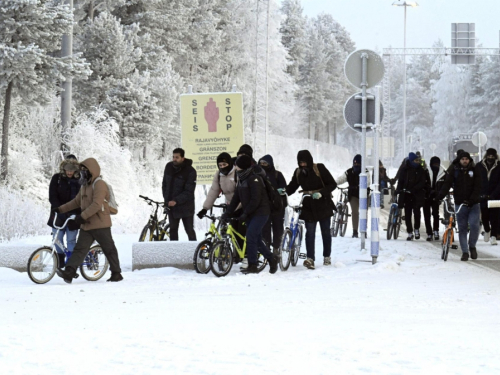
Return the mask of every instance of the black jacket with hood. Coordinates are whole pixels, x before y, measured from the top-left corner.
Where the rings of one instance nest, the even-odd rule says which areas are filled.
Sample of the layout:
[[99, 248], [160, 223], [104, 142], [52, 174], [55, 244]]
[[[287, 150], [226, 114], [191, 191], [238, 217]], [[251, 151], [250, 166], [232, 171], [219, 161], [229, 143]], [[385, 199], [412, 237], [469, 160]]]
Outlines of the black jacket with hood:
[[460, 163], [456, 164], [452, 164], [453, 168], [448, 170], [449, 172], [438, 195], [438, 199], [443, 199], [448, 193], [451, 188], [453, 188], [454, 194], [454, 201], [456, 205], [461, 205], [464, 201], [468, 201], [470, 205], [473, 205], [480, 202], [481, 184], [481, 175], [477, 170], [474, 162], [469, 153], [466, 152], [459, 154], [463, 157], [469, 157], [469, 162], [468, 166], [464, 168]]
[[[286, 181], [282, 173], [282, 172], [276, 170], [274, 165], [274, 161], [271, 155], [266, 155], [259, 160], [259, 164], [262, 169], [265, 173], [267, 178], [276, 189], [282, 188], [286, 188]], [[287, 204], [287, 200], [286, 196], [283, 196], [283, 215]], [[269, 166], [265, 168], [260, 165], [261, 160], [267, 162]]]
[[183, 163], [179, 167], [175, 167], [172, 161], [166, 164], [164, 173], [162, 189], [165, 205], [167, 205], [169, 201], [175, 201], [177, 205], [170, 207], [172, 216], [177, 219], [194, 215], [195, 207], [195, 198], [194, 194], [196, 186], [197, 171], [192, 167], [193, 161], [190, 159], [185, 158]]
[[262, 177], [254, 172], [251, 166], [252, 170], [245, 179], [238, 179], [238, 181], [235, 192], [227, 211], [229, 215], [233, 214], [240, 203], [242, 206], [242, 214], [246, 214], [249, 219], [255, 216], [265, 216], [271, 213], [269, 200], [264, 182]]
[[496, 159], [490, 168], [486, 162], [486, 155], [481, 162], [477, 164], [476, 169], [481, 177], [481, 190], [480, 194], [481, 200], [481, 208], [487, 208], [487, 204], [488, 200], [500, 200], [500, 161], [498, 155], [497, 155]]
[[[412, 166], [411, 161], [407, 159], [404, 166], [400, 168], [400, 175], [398, 181], [397, 188], [398, 192], [404, 189], [410, 192], [414, 198], [416, 206], [423, 206], [426, 195], [429, 190], [430, 186], [429, 187], [428, 172], [421, 165], [415, 166], [417, 167]], [[405, 195], [402, 195], [404, 200]]]

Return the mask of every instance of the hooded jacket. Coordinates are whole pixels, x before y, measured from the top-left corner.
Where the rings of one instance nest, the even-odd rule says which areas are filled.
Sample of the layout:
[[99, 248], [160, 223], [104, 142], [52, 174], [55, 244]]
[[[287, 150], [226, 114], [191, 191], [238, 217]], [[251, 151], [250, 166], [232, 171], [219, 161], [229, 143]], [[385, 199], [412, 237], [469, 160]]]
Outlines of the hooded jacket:
[[500, 200], [500, 162], [498, 154], [493, 164], [491, 168], [488, 168], [486, 161], [486, 155], [482, 160], [476, 167], [477, 173], [479, 173], [481, 177], [481, 190], [480, 194], [481, 200], [481, 208], [487, 208], [487, 204], [488, 200]]
[[[282, 172], [276, 170], [274, 165], [274, 161], [271, 155], [266, 155], [259, 160], [259, 165], [266, 175], [267, 179], [271, 182], [275, 189], [285, 188], [287, 184]], [[282, 195], [283, 205], [283, 213], [288, 204], [287, 203], [287, 197]], [[269, 167], [266, 169], [260, 165], [260, 161], [264, 161], [268, 163]]]
[[[430, 192], [435, 192], [432, 194], [438, 194], [445, 180], [446, 176], [446, 171], [442, 167], [440, 163], [440, 158], [434, 155], [430, 160], [429, 176]], [[439, 162], [439, 168], [437, 172], [432, 169], [432, 165]]]
[[66, 204], [60, 207], [60, 212], [64, 213], [79, 208], [82, 210], [81, 216], [86, 222], [80, 228], [86, 231], [95, 229], [108, 228], [112, 226], [109, 207], [105, 201], [109, 201], [110, 197], [107, 185], [103, 180], [99, 180], [94, 184], [95, 179], [100, 177], [101, 169], [95, 158], [89, 158], [80, 163], [87, 168], [92, 176], [89, 182], [82, 186], [77, 196], [72, 200]]
[[232, 169], [227, 175], [225, 175], [218, 171], [214, 174], [213, 181], [204, 203], [203, 204], [203, 209], [210, 210], [219, 196], [221, 192], [225, 197], [225, 202], [229, 205], [234, 195], [236, 188], [236, 170], [234, 165]]
[[479, 203], [481, 190], [481, 174], [476, 169], [476, 167], [469, 153], [463, 152], [460, 157], [469, 157], [469, 163], [467, 167], [462, 167], [460, 163], [451, 165], [452, 169], [448, 174], [439, 193], [438, 198], [441, 199], [445, 197], [452, 187], [454, 191], [454, 200], [456, 205], [461, 205], [464, 201], [468, 201], [472, 205]]
[[427, 191], [430, 189], [428, 177], [428, 172], [423, 168], [421, 164], [415, 167], [411, 165], [412, 162], [408, 159], [407, 159], [404, 166], [400, 170], [400, 174], [397, 187], [397, 190], [401, 191], [402, 189], [409, 191], [413, 195], [415, 204], [418, 206], [423, 206]]
[[185, 158], [184, 161], [179, 168], [175, 168], [173, 162], [167, 163], [164, 173], [162, 188], [163, 195], [165, 204], [166, 204], [170, 201], [175, 201], [177, 205], [170, 207], [171, 211], [170, 211], [174, 218], [177, 219], [194, 215], [195, 207], [195, 198], [194, 194], [196, 186], [196, 182], [197, 174], [196, 170], [192, 167], [193, 161], [190, 159]]
[[305, 191], [316, 191], [321, 193], [322, 197], [315, 200], [310, 197], [306, 197], [303, 202], [303, 206], [300, 219], [310, 222], [319, 221], [333, 216], [334, 204], [331, 195], [337, 184], [327, 168], [322, 164], [316, 164], [320, 176], [317, 176], [313, 167], [314, 163], [313, 158], [308, 150], [303, 150], [298, 152], [297, 159], [298, 164], [302, 161], [306, 162], [307, 166], [304, 170], [299, 167], [295, 171], [286, 189], [287, 195], [292, 195], [300, 188]]

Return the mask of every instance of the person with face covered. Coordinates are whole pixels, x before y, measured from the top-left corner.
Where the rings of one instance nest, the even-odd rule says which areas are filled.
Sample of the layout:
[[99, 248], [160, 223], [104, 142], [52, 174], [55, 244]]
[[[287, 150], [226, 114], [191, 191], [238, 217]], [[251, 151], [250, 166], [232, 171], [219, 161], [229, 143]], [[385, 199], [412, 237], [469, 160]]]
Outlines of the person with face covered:
[[[59, 172], [53, 175], [49, 187], [49, 201], [51, 205], [51, 209], [54, 209], [73, 200], [79, 192], [80, 188], [78, 181], [80, 176], [79, 172], [79, 163], [74, 155], [69, 155], [59, 164]], [[66, 236], [66, 248], [71, 254], [75, 246], [79, 227], [73, 220], [70, 220], [65, 228], [59, 231], [58, 238], [59, 242], [63, 243], [64, 236]], [[81, 215], [81, 209], [77, 208], [65, 214], [59, 214], [55, 225], [59, 226], [63, 225], [67, 218], [72, 215]], [[56, 244], [57, 255], [59, 260], [58, 267], [63, 268], [65, 264], [65, 255], [63, 250]], [[52, 236], [58, 231], [53, 227], [55, 212], [51, 211], [47, 225], [53, 228]]]
[[173, 241], [178, 241], [178, 231], [181, 219], [188, 236], [189, 241], [196, 241], [196, 233], [194, 229], [195, 195], [197, 172], [192, 166], [193, 162], [191, 159], [185, 158], [185, 151], [181, 148], [177, 148], [173, 150], [172, 161], [166, 164], [163, 177], [162, 190], [165, 204], [170, 208], [168, 214], [170, 225], [170, 239]]
[[[447, 176], [436, 199], [441, 200], [446, 196], [451, 188], [453, 188], [455, 205], [455, 209], [459, 232], [459, 240], [462, 251], [461, 261], [468, 261], [469, 257], [469, 249], [471, 259], [477, 259], [477, 255], [476, 244], [479, 236], [480, 226], [480, 203], [481, 187], [481, 174], [477, 171], [473, 160], [468, 152], [462, 152], [460, 155], [459, 165], [453, 165], [453, 170]], [[467, 237], [469, 231], [469, 239]]]
[[[427, 241], [439, 240], [439, 213], [440, 203], [434, 199], [439, 192], [446, 177], [446, 172], [441, 166], [439, 157], [433, 156], [430, 160], [430, 169], [428, 174], [430, 189], [425, 199], [423, 208], [425, 225], [427, 236]], [[433, 220], [431, 221], [431, 215]]]
[[491, 245], [497, 245], [497, 240], [500, 233], [500, 208], [488, 208], [488, 201], [496, 200], [500, 200], [500, 168], [499, 157], [496, 150], [497, 149], [489, 148], [486, 153], [482, 161], [475, 167], [481, 176], [482, 181], [480, 199], [481, 216], [484, 229], [484, 241], [486, 242], [490, 241]]
[[286, 188], [277, 190], [281, 193], [291, 195], [295, 193], [301, 187], [304, 194], [309, 194], [312, 196], [304, 198], [302, 210], [300, 218], [305, 221], [306, 233], [305, 238], [307, 254], [307, 259], [302, 264], [309, 269], [315, 269], [315, 241], [317, 224], [319, 223], [323, 241], [323, 254], [324, 260], [323, 265], [327, 266], [331, 266], [331, 249], [330, 220], [333, 215], [334, 204], [332, 199], [331, 194], [337, 186], [335, 180], [324, 164], [315, 164], [311, 153], [307, 150], [300, 150], [297, 155], [298, 166]]
[[[281, 212], [270, 216], [268, 221], [264, 227], [263, 232], [263, 236], [266, 241], [273, 246], [274, 253], [277, 254], [284, 231], [284, 219], [287, 202], [286, 196], [283, 196], [283, 206]], [[287, 184], [283, 174], [275, 169], [274, 162], [271, 155], [266, 155], [259, 160], [259, 166], [266, 172], [266, 177], [276, 189], [285, 188]], [[270, 238], [272, 233], [272, 239]]]
[[241, 213], [237, 219], [240, 222], [245, 222], [247, 227], [246, 237], [248, 264], [247, 268], [242, 269], [242, 273], [258, 273], [258, 254], [259, 252], [268, 260], [270, 268], [270, 273], [274, 274], [277, 270], [278, 262], [278, 258], [269, 251], [262, 240], [262, 229], [268, 220], [270, 213], [270, 205], [265, 185], [262, 177], [254, 173], [252, 166], [252, 158], [246, 155], [242, 155], [236, 159], [236, 171], [238, 178], [238, 183], [233, 197], [226, 213], [222, 215], [221, 220], [227, 220], [233, 216], [239, 204], [241, 204]]
[[[396, 191], [400, 194], [399, 205], [404, 206], [405, 212], [405, 222], [408, 234], [407, 240], [420, 239], [420, 234], [419, 230], [420, 226], [421, 215], [420, 211], [424, 204], [426, 193], [429, 189], [428, 183], [427, 172], [422, 166], [420, 158], [414, 153], [410, 152], [405, 164], [401, 169]], [[413, 232], [412, 215], [414, 218], [414, 223], [415, 227]]]
[[116, 282], [123, 280], [118, 254], [111, 232], [112, 225], [109, 206], [110, 194], [106, 182], [101, 179], [96, 180], [100, 175], [101, 170], [97, 161], [93, 158], [89, 158], [80, 163], [80, 174], [79, 183], [81, 186], [80, 190], [74, 199], [63, 205], [53, 209], [54, 212], [61, 213], [67, 213], [77, 209], [81, 209], [81, 215], [76, 216], [75, 223], [80, 229], [78, 239], [72, 255], [68, 261], [64, 270], [55, 270], [59, 277], [63, 278], [65, 282], [71, 283], [76, 274], [76, 270], [82, 263], [88, 253], [91, 246], [94, 241], [98, 242], [107, 258], [110, 264], [111, 276], [107, 281]]

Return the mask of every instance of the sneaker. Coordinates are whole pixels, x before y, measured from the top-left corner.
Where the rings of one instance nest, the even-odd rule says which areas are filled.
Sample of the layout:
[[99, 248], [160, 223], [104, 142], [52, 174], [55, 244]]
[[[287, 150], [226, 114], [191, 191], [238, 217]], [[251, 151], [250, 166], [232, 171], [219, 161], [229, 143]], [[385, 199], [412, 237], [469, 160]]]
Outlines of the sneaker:
[[247, 268], [242, 269], [241, 272], [244, 274], [258, 274], [259, 272], [258, 265], [256, 264], [249, 264]]
[[433, 239], [433, 238], [432, 234], [428, 234], [427, 237], [426, 241], [432, 241]]
[[273, 256], [268, 262], [269, 262], [270, 270], [269, 272], [272, 274], [276, 273], [278, 268], [278, 260], [279, 260], [278, 256], [274, 255]]
[[324, 257], [324, 261], [323, 265], [328, 266], [332, 265], [331, 264], [331, 257]]
[[309, 269], [315, 269], [314, 262], [314, 260], [310, 258], [307, 258], [303, 263], [304, 266]]
[[477, 259], [478, 255], [477, 254], [476, 248], [474, 247], [470, 247], [470, 255], [471, 259]]
[[436, 240], [436, 241], [440, 239], [439, 232], [440, 231], [434, 231], [434, 240]]
[[353, 233], [352, 238], [358, 238], [358, 231], [357, 230], [353, 230]]
[[109, 282], [118, 282], [123, 280], [123, 277], [120, 272], [112, 272], [111, 277], [106, 281]]
[[407, 241], [412, 241], [414, 236], [413, 237], [413, 233], [408, 233]]
[[384, 207], [384, 204], [381, 204], [380, 207], [382, 209], [384, 209], [385, 205]]
[[415, 229], [414, 234], [415, 234], [415, 238], [416, 240], [420, 239], [420, 233], [418, 229]]
[[246, 269], [248, 266], [248, 260], [249, 259], [245, 258], [241, 261], [240, 271], [246, 270]]
[[484, 242], [489, 242], [490, 240], [490, 233], [492, 232], [483, 232], [484, 234]]
[[490, 241], [491, 245], [496, 246], [497, 244], [497, 240], [496, 236], [491, 236]]
[[467, 252], [466, 252], [462, 254], [461, 261], [468, 261], [469, 257], [469, 253]]

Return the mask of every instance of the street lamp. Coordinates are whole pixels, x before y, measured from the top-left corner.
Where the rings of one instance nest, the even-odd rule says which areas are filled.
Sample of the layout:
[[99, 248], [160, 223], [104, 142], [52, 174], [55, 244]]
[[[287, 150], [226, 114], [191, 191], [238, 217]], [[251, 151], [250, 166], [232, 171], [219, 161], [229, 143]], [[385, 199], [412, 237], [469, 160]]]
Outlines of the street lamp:
[[407, 71], [406, 66], [406, 19], [407, 7], [417, 7], [419, 3], [412, 1], [401, 1], [399, 0], [391, 5], [399, 7], [404, 7], [404, 64], [403, 93], [403, 152], [403, 157], [407, 157], [406, 146], [406, 88], [406, 75]]

